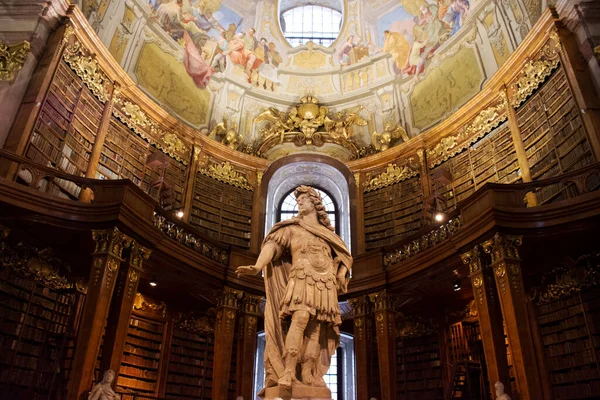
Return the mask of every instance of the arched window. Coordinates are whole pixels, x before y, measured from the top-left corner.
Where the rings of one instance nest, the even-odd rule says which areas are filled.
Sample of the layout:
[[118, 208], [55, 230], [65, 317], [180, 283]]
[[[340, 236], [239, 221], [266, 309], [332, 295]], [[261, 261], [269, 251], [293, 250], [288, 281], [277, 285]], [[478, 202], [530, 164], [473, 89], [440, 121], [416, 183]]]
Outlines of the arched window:
[[289, 43], [293, 46], [301, 45], [311, 41], [326, 47], [330, 46], [336, 39], [339, 35], [342, 22], [342, 14], [338, 11], [331, 8], [315, 5], [306, 5], [292, 8], [282, 13], [280, 21], [284, 36]]
[[[289, 219], [297, 215], [298, 213], [298, 207], [293, 189], [285, 196], [284, 196], [278, 209], [277, 222]], [[315, 189], [321, 197], [323, 206], [324, 206], [333, 227], [335, 227], [336, 232], [339, 232], [339, 228], [336, 222], [337, 207], [331, 196], [326, 192], [316, 187]]]

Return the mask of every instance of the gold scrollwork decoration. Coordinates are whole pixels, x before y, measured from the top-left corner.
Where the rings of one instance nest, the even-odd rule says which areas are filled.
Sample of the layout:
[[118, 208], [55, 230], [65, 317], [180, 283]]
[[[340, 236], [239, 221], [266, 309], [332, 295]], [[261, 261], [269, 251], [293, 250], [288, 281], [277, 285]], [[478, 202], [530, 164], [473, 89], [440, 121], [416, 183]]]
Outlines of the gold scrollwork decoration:
[[420, 168], [413, 166], [413, 158], [410, 158], [402, 167], [395, 164], [388, 164], [386, 170], [373, 178], [371, 178], [363, 191], [367, 192], [381, 188], [406, 180], [419, 174]]
[[107, 75], [101, 69], [95, 56], [89, 54], [89, 51], [82, 46], [72, 30], [67, 29], [64, 38], [65, 41], [70, 41], [72, 36], [74, 38], [72, 44], [67, 45], [63, 54], [63, 59], [82, 80], [94, 95], [104, 104], [109, 99], [110, 95], [109, 91], [107, 87], [111, 82]]
[[249, 183], [246, 177], [237, 171], [229, 161], [226, 161], [220, 164], [214, 164], [207, 167], [209, 168], [203, 168], [198, 170], [203, 174], [228, 184], [248, 190], [253, 190], [253, 187]]
[[560, 59], [548, 60], [543, 60], [533, 60], [526, 63], [522, 70], [519, 78], [512, 84], [513, 94], [511, 99], [511, 103], [514, 108], [518, 108], [546, 79], [551, 74], [553, 70], [557, 68], [560, 62]]
[[181, 156], [188, 154], [190, 149], [175, 133], [168, 133], [161, 129], [156, 122], [151, 119], [138, 105], [126, 100], [120, 96], [113, 97], [115, 107], [112, 108], [113, 115], [146, 141], [155, 146], [169, 156], [187, 166], [190, 160]]
[[133, 305], [134, 310], [137, 310], [149, 312], [165, 317], [167, 311], [165, 302], [161, 302], [159, 303], [150, 301], [140, 293], [136, 293]]
[[194, 313], [187, 314], [179, 313], [174, 317], [174, 324], [177, 328], [199, 334], [213, 334], [215, 326], [215, 315], [216, 313], [214, 308], [210, 308], [207, 313], [207, 315], [197, 315]]
[[482, 110], [463, 128], [456, 135], [444, 137], [433, 147], [427, 150], [428, 158], [432, 160], [429, 166], [432, 168], [459, 153], [501, 124], [508, 118], [507, 113], [507, 98], [503, 91], [498, 94], [500, 101], [496, 104]]
[[13, 82], [22, 68], [26, 60], [31, 48], [29, 41], [25, 41], [16, 44], [10, 45], [0, 40], [0, 81], [4, 81]]

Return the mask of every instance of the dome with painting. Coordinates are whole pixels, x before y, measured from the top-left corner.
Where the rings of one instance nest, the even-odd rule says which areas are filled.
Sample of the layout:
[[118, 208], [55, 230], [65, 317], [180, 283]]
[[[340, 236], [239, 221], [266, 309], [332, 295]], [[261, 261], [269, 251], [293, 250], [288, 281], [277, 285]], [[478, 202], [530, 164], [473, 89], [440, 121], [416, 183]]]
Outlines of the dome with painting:
[[[296, 152], [324, 153], [346, 162], [384, 151], [426, 131], [454, 112], [480, 91], [523, 39], [542, 12], [543, 2], [519, 0], [502, 5], [490, 0], [263, 0], [245, 1], [223, 0], [83, 0], [82, 9], [90, 24], [114, 58], [139, 87], [165, 110], [197, 131], [235, 150], [271, 160]], [[316, 114], [302, 114], [308, 103], [315, 105]]]

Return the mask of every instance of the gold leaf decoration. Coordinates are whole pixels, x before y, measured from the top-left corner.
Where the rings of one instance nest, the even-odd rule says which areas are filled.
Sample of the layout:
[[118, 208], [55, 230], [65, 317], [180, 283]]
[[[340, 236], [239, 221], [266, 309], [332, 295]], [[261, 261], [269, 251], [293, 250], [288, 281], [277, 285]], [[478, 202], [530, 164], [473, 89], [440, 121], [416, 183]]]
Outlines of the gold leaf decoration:
[[12, 82], [15, 80], [18, 73], [23, 66], [30, 51], [30, 44], [27, 40], [20, 43], [10, 45], [0, 40], [0, 81], [5, 81]]
[[399, 166], [395, 164], [388, 164], [386, 171], [369, 180], [369, 181], [364, 191], [367, 192], [388, 186], [418, 175], [420, 169], [415, 168], [410, 165], [413, 159], [412, 158], [403, 166]]
[[434, 167], [461, 152], [466, 148], [493, 130], [507, 119], [507, 98], [504, 92], [499, 93], [500, 102], [481, 111], [464, 127], [455, 135], [442, 138], [432, 149], [427, 149], [427, 156], [432, 160], [429, 167]]
[[529, 61], [523, 68], [521, 72], [521, 76], [512, 86], [513, 89], [512, 106], [517, 109], [546, 79], [558, 66], [560, 61], [558, 58], [554, 60], [541, 60]]
[[138, 292], [135, 297], [133, 305], [134, 310], [137, 310], [149, 312], [165, 317], [166, 315], [166, 303], [164, 302], [157, 303], [149, 300], [140, 293]]
[[89, 54], [91, 53], [81, 45], [76, 36], [72, 27], [68, 27], [64, 36], [64, 41], [69, 43], [65, 48], [63, 55], [63, 59], [82, 80], [94, 95], [103, 103], [107, 101], [109, 97], [109, 93], [106, 87], [110, 82], [106, 74], [101, 70], [95, 57]]
[[249, 184], [247, 180], [243, 175], [236, 171], [232, 164], [227, 161], [220, 164], [211, 165], [207, 168], [200, 169], [200, 172], [215, 179], [216, 179], [234, 186], [249, 190], [253, 189]]
[[180, 162], [185, 165], [189, 165], [189, 160], [180, 156], [189, 152], [189, 147], [174, 133], [168, 133], [161, 129], [156, 122], [149, 118], [145, 112], [137, 105], [119, 96], [113, 97], [115, 106], [111, 109], [114, 116], [125, 124], [137, 134], [172, 158]]

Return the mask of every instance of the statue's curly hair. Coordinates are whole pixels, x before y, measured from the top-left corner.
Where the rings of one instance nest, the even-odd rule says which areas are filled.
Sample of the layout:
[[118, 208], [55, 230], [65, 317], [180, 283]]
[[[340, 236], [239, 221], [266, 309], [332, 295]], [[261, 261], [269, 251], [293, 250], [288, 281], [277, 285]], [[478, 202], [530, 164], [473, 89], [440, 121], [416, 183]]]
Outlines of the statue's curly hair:
[[321, 197], [317, 191], [311, 186], [301, 185], [295, 189], [294, 194], [296, 199], [303, 194], [308, 194], [309, 198], [315, 207], [317, 213], [318, 220], [323, 226], [335, 232], [335, 228], [331, 224], [330, 220], [324, 206], [323, 206]]

